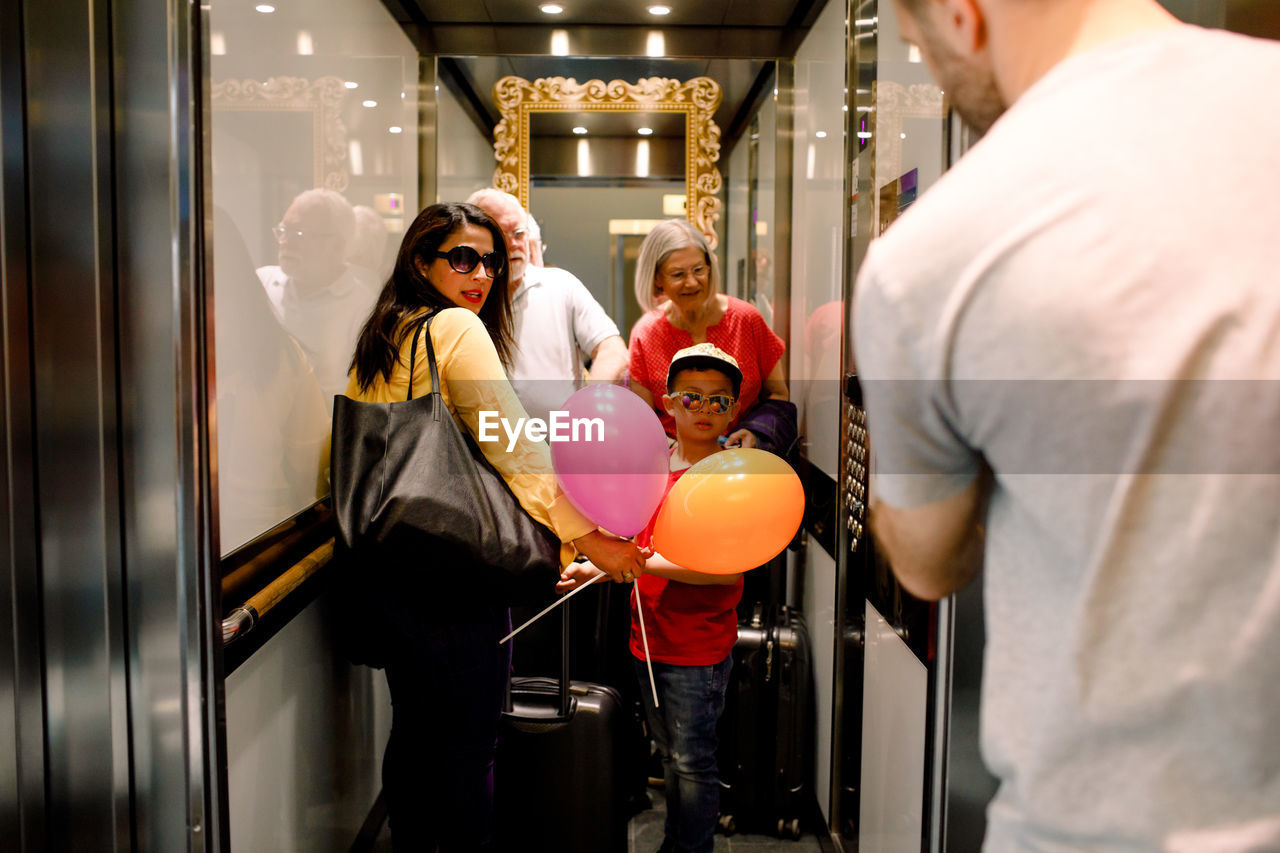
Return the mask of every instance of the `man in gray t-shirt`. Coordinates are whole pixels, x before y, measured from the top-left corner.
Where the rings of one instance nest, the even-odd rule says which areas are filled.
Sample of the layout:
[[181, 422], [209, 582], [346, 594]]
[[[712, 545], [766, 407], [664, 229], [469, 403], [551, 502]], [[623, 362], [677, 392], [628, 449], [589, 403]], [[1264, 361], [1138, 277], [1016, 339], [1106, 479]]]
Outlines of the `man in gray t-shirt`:
[[859, 277], [854, 310], [856, 360], [867, 400], [873, 456], [873, 528], [905, 587], [928, 598], [943, 597], [984, 571], [988, 640], [982, 708], [982, 754], [1002, 785], [990, 809], [986, 851], [1234, 852], [1280, 850], [1280, 389], [1280, 111], [1258, 94], [1280, 79], [1280, 45], [1180, 25], [1150, 0], [984, 0], [897, 0], [904, 36], [917, 43], [958, 110], [986, 136], [873, 245]]

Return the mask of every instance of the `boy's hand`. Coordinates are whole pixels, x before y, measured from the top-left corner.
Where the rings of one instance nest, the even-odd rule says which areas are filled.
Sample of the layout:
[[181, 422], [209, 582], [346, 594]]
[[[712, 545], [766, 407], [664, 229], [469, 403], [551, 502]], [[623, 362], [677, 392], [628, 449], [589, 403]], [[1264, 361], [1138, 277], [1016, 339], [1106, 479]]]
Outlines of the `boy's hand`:
[[737, 447], [748, 448], [753, 448], [757, 446], [757, 440], [755, 434], [748, 429], [741, 428], [728, 435], [724, 445], [727, 448], [733, 448]]
[[572, 563], [561, 573], [560, 578], [555, 587], [557, 594], [563, 594], [573, 590], [578, 586], [604, 573], [600, 569], [590, 562]]

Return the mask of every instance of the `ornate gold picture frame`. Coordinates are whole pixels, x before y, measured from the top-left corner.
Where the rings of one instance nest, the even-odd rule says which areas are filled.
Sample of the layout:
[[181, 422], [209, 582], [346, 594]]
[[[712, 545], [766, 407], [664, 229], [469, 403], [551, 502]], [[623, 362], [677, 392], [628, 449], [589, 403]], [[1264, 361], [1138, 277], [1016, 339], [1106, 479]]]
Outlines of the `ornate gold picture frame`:
[[529, 116], [536, 112], [681, 112], [685, 118], [685, 178], [688, 220], [706, 235], [713, 249], [718, 242], [714, 227], [720, 217], [722, 177], [715, 164], [719, 160], [720, 132], [712, 117], [722, 98], [719, 84], [705, 76], [683, 81], [657, 77], [645, 78], [633, 83], [615, 79], [607, 83], [597, 79], [580, 84], [574, 78], [552, 77], [531, 81], [514, 75], [501, 78], [494, 86], [494, 99], [502, 116], [494, 132], [494, 151], [498, 164], [494, 176], [494, 186], [518, 197], [526, 209], [529, 204]]
[[349, 179], [346, 163], [347, 153], [347, 133], [341, 117], [341, 109], [347, 94], [343, 79], [335, 76], [327, 76], [314, 79], [295, 77], [273, 77], [265, 81], [231, 79], [213, 83], [211, 87], [211, 108], [217, 112], [245, 111], [274, 113], [302, 113], [308, 115], [312, 125], [311, 141], [313, 158], [314, 186], [341, 192], [346, 189]]

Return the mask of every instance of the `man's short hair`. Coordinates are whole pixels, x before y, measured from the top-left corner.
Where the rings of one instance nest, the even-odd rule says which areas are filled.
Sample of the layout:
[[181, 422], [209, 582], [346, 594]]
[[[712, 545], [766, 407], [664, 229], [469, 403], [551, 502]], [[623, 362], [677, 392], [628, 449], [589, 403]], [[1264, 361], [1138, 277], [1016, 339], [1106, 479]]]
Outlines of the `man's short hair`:
[[296, 196], [293, 203], [302, 207], [312, 207], [324, 210], [330, 235], [336, 240], [344, 251], [355, 235], [356, 225], [356, 216], [351, 204], [338, 192], [322, 188], [315, 188], [303, 192]]
[[524, 207], [516, 196], [493, 187], [487, 187], [474, 192], [466, 199], [467, 203], [483, 208], [490, 206], [513, 207], [524, 213]]

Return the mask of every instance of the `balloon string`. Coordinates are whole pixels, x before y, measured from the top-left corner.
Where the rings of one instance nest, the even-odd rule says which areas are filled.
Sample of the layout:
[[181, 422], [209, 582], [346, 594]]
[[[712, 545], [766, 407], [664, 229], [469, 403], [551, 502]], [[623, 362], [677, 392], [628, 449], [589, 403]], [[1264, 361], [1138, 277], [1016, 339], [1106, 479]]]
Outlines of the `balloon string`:
[[659, 707], [659, 703], [647, 639], [641, 603], [638, 582], [633, 585], [638, 619], [640, 626], [646, 665], [654, 702], [655, 709]]
[[568, 593], [562, 596], [500, 640], [499, 645], [503, 644], [573, 596], [600, 579], [609, 577], [605, 573], [601, 573], [584, 582]]

